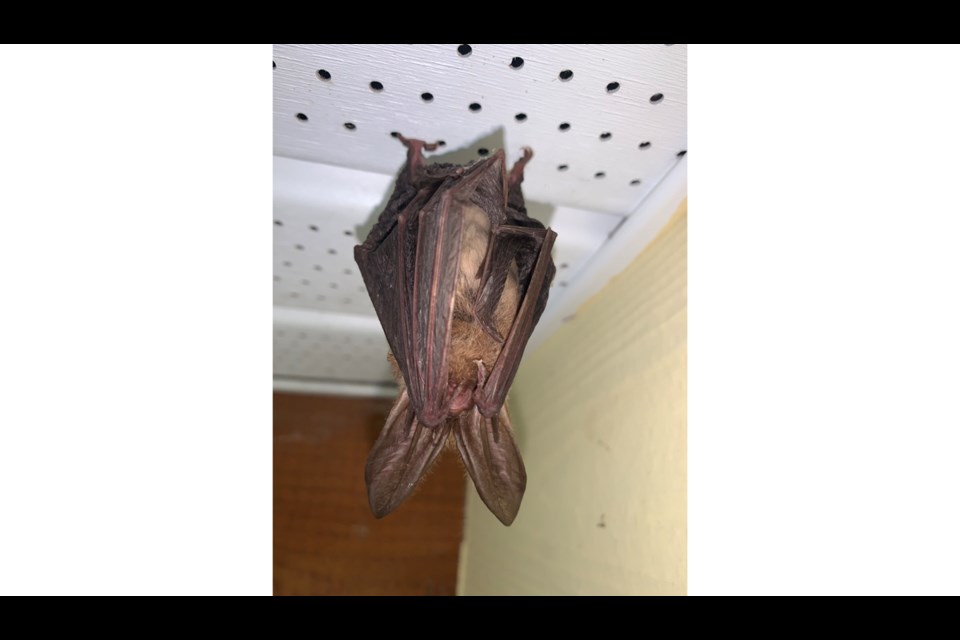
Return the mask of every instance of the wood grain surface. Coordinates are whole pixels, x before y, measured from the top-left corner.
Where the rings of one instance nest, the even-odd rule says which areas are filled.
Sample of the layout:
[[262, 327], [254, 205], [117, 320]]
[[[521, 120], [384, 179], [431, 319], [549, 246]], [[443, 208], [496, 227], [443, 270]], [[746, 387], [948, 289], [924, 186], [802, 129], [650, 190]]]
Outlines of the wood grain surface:
[[274, 397], [274, 595], [454, 595], [459, 547], [462, 535], [465, 474], [455, 452], [445, 451], [416, 493], [396, 511], [380, 521], [370, 514], [363, 475], [365, 460], [391, 406], [391, 400], [300, 395], [276, 393]]

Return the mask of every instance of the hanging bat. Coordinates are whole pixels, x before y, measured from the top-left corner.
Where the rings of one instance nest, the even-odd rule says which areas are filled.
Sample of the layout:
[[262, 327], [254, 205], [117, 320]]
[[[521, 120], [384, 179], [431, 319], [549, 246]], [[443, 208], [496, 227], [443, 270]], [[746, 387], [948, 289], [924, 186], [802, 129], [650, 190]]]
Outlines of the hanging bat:
[[528, 340], [545, 307], [555, 268], [550, 252], [557, 234], [526, 214], [521, 188], [524, 167], [533, 155], [529, 148], [508, 174], [503, 150], [469, 166], [440, 163], [427, 165], [421, 150], [434, 150], [437, 145], [398, 136], [407, 148], [407, 159], [386, 207], [364, 243], [354, 248], [356, 261], [391, 348], [390, 360], [401, 391], [366, 462], [365, 475], [371, 509], [378, 519], [390, 513], [411, 493], [451, 436], [483, 502], [503, 524], [510, 525], [517, 515], [526, 485], [525, 469], [513, 435], [505, 400]]

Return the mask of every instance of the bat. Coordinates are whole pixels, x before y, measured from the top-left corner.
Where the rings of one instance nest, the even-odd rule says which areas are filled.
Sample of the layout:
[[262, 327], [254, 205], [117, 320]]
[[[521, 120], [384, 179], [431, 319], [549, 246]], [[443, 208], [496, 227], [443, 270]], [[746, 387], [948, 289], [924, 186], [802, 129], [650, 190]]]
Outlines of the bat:
[[445, 163], [426, 164], [422, 151], [433, 151], [437, 145], [397, 136], [407, 148], [407, 158], [388, 203], [364, 242], [355, 247], [355, 258], [390, 347], [388, 357], [401, 390], [367, 459], [365, 476], [372, 513], [379, 519], [394, 510], [409, 496], [449, 440], [453, 441], [484, 505], [505, 525], [510, 525], [517, 515], [526, 486], [526, 474], [505, 402], [528, 340], [547, 303], [549, 287], [556, 270], [550, 253], [557, 234], [527, 214], [521, 189], [524, 167], [534, 154], [528, 147], [508, 174], [503, 149], [468, 166]]

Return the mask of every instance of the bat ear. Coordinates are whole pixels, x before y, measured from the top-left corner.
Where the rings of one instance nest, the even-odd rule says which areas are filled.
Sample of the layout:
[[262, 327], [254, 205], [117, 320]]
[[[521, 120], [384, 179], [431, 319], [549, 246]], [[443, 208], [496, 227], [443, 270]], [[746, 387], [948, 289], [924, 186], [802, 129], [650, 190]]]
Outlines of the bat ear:
[[365, 470], [365, 477], [371, 509], [375, 517], [381, 518], [393, 511], [408, 497], [442, 449], [450, 430], [449, 424], [444, 422], [432, 428], [424, 426], [417, 419], [405, 387], [394, 405], [381, 432], [368, 457]]
[[455, 437], [461, 456], [483, 502], [503, 524], [509, 526], [514, 520], [518, 512], [526, 486], [526, 472], [514, 439], [508, 414], [505, 405], [495, 418], [484, 418], [475, 406], [470, 412], [461, 415], [454, 430]]

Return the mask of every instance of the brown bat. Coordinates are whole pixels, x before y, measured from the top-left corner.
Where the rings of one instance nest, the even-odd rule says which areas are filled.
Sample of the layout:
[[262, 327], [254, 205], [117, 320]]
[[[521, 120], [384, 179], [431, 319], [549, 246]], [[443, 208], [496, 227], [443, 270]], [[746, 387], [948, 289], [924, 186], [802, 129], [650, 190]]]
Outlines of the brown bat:
[[434, 150], [437, 145], [398, 136], [409, 152], [388, 204], [363, 244], [355, 247], [355, 257], [392, 352], [388, 357], [402, 389], [368, 458], [365, 473], [370, 505], [376, 518], [392, 512], [410, 494], [441, 451], [451, 434], [482, 500], [503, 524], [510, 525], [517, 515], [526, 484], [525, 469], [513, 435], [505, 400], [528, 340], [545, 307], [555, 268], [550, 252], [557, 234], [526, 214], [521, 188], [524, 167], [533, 155], [529, 148], [508, 174], [503, 150], [469, 166], [425, 163], [422, 150]]

